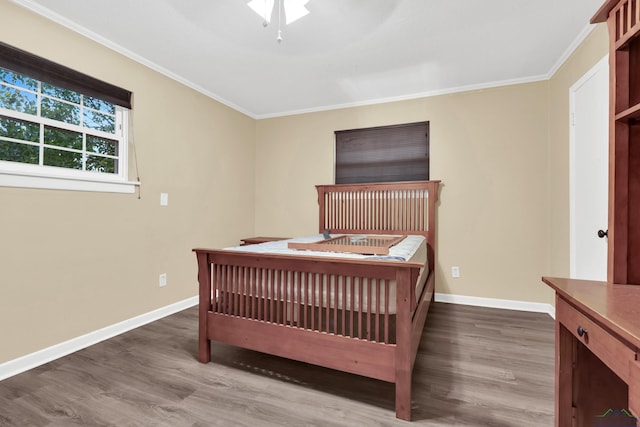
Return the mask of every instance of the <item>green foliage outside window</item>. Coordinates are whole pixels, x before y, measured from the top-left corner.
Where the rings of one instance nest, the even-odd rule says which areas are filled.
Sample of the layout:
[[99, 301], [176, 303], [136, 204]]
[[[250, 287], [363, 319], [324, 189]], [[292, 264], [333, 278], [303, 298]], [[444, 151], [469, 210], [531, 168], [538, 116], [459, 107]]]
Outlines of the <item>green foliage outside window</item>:
[[[116, 108], [113, 104], [66, 89], [51, 85], [5, 69], [0, 68], [0, 161], [5, 161], [48, 166], [113, 174], [118, 174], [119, 142], [115, 136], [116, 128]], [[48, 119], [70, 125], [57, 127], [42, 119]], [[114, 140], [100, 135], [99, 133], [113, 134]], [[98, 131], [98, 135], [92, 134], [92, 130]]]

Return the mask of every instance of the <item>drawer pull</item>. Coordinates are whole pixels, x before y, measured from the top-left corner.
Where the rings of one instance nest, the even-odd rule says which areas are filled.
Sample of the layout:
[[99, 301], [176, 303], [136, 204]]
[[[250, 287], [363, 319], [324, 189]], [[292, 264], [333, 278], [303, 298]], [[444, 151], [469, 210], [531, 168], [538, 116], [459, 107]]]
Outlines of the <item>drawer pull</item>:
[[588, 334], [588, 331], [580, 326], [577, 327], [577, 332], [580, 337], [584, 337], [583, 336]]

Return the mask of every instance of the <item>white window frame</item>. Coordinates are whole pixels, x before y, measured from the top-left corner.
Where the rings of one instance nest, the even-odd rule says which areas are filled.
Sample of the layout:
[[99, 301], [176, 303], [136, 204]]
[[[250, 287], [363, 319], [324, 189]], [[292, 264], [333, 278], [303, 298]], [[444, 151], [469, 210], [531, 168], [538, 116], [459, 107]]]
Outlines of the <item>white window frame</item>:
[[[129, 109], [116, 105], [116, 134], [111, 134], [26, 113], [0, 108], [0, 115], [39, 124], [91, 135], [118, 140], [118, 173], [114, 174], [86, 171], [56, 167], [0, 160], [0, 187], [32, 188], [83, 191], [123, 193], [134, 193], [139, 182], [128, 181], [128, 129]], [[42, 151], [42, 141], [40, 143]]]

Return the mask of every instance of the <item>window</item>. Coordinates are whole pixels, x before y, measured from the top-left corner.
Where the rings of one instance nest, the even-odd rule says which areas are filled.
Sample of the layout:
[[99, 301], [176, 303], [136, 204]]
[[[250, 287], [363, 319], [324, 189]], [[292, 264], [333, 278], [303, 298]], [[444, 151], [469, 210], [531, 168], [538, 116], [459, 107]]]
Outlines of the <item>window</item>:
[[[45, 60], [0, 43], [0, 185], [11, 186], [121, 192], [133, 192], [135, 183], [127, 182], [127, 128], [128, 108], [108, 93], [100, 90], [98, 86], [106, 83], [95, 80], [99, 84], [91, 86], [92, 78], [55, 64], [47, 64], [47, 68], [40, 67]], [[20, 56], [21, 61], [16, 61], [16, 51]], [[80, 77], [74, 79], [74, 72]], [[44, 73], [53, 69], [54, 73]]]
[[336, 149], [335, 184], [429, 180], [429, 122], [420, 122], [407, 124], [340, 131], [335, 131]]

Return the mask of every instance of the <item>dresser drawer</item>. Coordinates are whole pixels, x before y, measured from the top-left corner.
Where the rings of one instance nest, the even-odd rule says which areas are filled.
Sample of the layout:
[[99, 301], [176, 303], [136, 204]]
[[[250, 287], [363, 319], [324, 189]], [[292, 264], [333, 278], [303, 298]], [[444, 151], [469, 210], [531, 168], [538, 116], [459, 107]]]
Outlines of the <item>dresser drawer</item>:
[[583, 313], [572, 306], [561, 298], [557, 298], [556, 311], [556, 319], [564, 326], [581, 342], [587, 347], [615, 373], [625, 382], [629, 383], [629, 377], [630, 363], [635, 363], [635, 351], [606, 331]]

